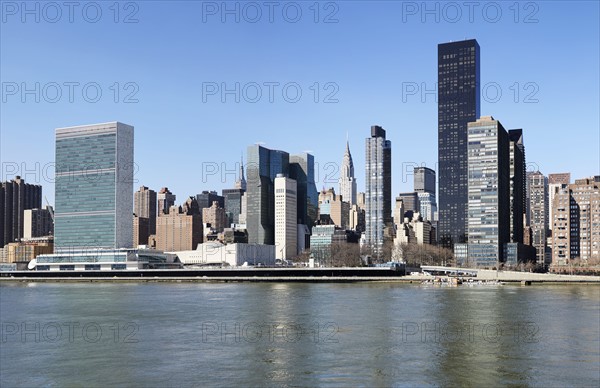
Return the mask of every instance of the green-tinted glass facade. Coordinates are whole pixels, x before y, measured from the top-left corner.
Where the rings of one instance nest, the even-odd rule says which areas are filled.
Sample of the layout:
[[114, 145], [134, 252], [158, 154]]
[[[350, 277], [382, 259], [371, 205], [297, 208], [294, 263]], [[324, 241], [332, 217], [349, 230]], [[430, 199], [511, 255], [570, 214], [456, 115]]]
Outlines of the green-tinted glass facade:
[[111, 249], [131, 246], [129, 233], [132, 216], [133, 178], [133, 128], [120, 123], [105, 124], [57, 129], [56, 134], [56, 175], [55, 246], [59, 251], [82, 248], [102, 248]]

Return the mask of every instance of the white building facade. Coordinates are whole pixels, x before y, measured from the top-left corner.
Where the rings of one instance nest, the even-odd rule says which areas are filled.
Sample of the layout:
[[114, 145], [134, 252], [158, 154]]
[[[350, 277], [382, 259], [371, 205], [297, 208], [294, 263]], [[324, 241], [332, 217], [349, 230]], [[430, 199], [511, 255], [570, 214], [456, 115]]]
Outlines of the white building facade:
[[298, 236], [297, 221], [297, 184], [295, 180], [286, 177], [282, 174], [278, 174], [274, 181], [275, 193], [275, 236], [276, 258], [284, 260], [290, 259], [298, 254], [297, 241]]
[[182, 264], [187, 265], [222, 265], [236, 267], [242, 266], [245, 264], [254, 266], [258, 265], [269, 266], [275, 266], [275, 246], [271, 245], [251, 244], [234, 243], [225, 245], [219, 242], [206, 242], [208, 243], [199, 244], [196, 250], [172, 252], [178, 257]]

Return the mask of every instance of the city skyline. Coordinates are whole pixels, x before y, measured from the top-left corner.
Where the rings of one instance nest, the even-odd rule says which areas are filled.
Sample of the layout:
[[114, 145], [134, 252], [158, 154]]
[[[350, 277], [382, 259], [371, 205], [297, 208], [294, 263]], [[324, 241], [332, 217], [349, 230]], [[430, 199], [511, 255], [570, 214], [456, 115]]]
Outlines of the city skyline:
[[[192, 51], [182, 51], [180, 44], [167, 50], [178, 61], [189, 59], [175, 75], [142, 60], [153, 58], [144, 44], [138, 45], [137, 35], [114, 45], [116, 35], [125, 32], [150, 34], [149, 26], [155, 21], [170, 26], [160, 13], [162, 5], [143, 9], [137, 24], [114, 24], [100, 38], [90, 25], [79, 25], [77, 36], [71, 34], [71, 24], [2, 23], [2, 80], [4, 85], [58, 82], [96, 82], [102, 87], [103, 101], [90, 104], [80, 98], [71, 103], [65, 100], [50, 104], [42, 97], [38, 104], [32, 95], [26, 96], [3, 94], [3, 113], [0, 122], [0, 147], [3, 182], [21, 174], [29, 183], [42, 185], [51, 205], [55, 202], [51, 169], [54, 158], [51, 146], [54, 128], [114, 120], [131, 123], [138, 127], [135, 184], [158, 190], [165, 186], [181, 198], [201, 192], [235, 187], [235, 175], [222, 175], [239, 167], [239, 155], [250, 143], [265, 142], [268, 148], [299, 152], [310, 149], [315, 157], [316, 188], [336, 187], [347, 133], [352, 149], [359, 192], [365, 189], [364, 156], [360, 149], [365, 129], [376, 123], [386, 129], [389, 140], [406, 143], [393, 159], [392, 195], [412, 190], [412, 169], [423, 164], [438, 172], [436, 145], [436, 92], [436, 44], [475, 37], [481, 46], [481, 84], [488, 87], [481, 101], [481, 115], [500, 117], [506, 128], [523, 128], [526, 135], [529, 171], [538, 168], [545, 174], [568, 171], [578, 178], [598, 173], [589, 166], [598, 166], [598, 94], [586, 85], [598, 84], [598, 53], [585, 48], [599, 45], [594, 24], [584, 22], [598, 15], [598, 4], [581, 4], [588, 12], [548, 3], [540, 4], [539, 23], [515, 23], [508, 8], [499, 24], [477, 20], [473, 23], [422, 22], [415, 16], [403, 22], [401, 5], [390, 4], [376, 10], [359, 12], [354, 4], [340, 4], [339, 23], [261, 24], [208, 22], [193, 28], [210, 30], [230, 40], [232, 51], [239, 51], [249, 64], [243, 72], [229, 52], [205, 39]], [[250, 103], [244, 100], [222, 103], [218, 94], [202, 101], [202, 82], [238, 82], [296, 82], [302, 86], [303, 99], [295, 104], [282, 101]], [[67, 39], [76, 49], [93, 35], [98, 48], [121, 57], [117, 68], [115, 59], [103, 58], [109, 66], [98, 66], [94, 53], [80, 53], [80, 68], [73, 68], [59, 52], [45, 49], [49, 39]], [[235, 38], [246, 32], [277, 43], [303, 33], [309, 39], [284, 51], [265, 67], [263, 46], [245, 50]], [[563, 149], [557, 136], [546, 136], [569, 126], [571, 139], [583, 149], [568, 160], [550, 157]], [[358, 37], [350, 26], [360, 25], [373, 17], [381, 21], [379, 27]], [[353, 39], [362, 54], [347, 60], [347, 44], [337, 40], [338, 34]], [[134, 89], [124, 89], [127, 82], [136, 83], [138, 103], [124, 103], [122, 99]], [[334, 90], [324, 88], [329, 81], [338, 86], [337, 103], [323, 103], [324, 97]], [[308, 57], [309, 43], [314, 37], [325, 38], [324, 46]], [[20, 34], [31, 43], [26, 52], [7, 38]], [[557, 45], [569, 45], [570, 59], [553, 56]], [[547, 27], [558, 19], [574, 27], [560, 31]], [[563, 73], [565, 66], [578, 66], [567, 80], [555, 75]], [[319, 103], [313, 103], [311, 85], [319, 82]], [[374, 55], [382, 58], [373, 72], [366, 61]], [[119, 83], [119, 102], [115, 104], [110, 86]], [[39, 68], [40, 56], [54, 60], [45, 68]], [[502, 97], [494, 103], [494, 85], [501, 86]], [[22, 58], [26, 66], [17, 65], [11, 58]], [[223, 60], [201, 62], [210, 56]], [[402, 31], [412, 30], [410, 41]], [[67, 54], [72, 50], [66, 46], [60, 52]], [[538, 102], [524, 102], [527, 95]], [[393, 17], [399, 23], [383, 23]], [[296, 65], [291, 58], [303, 57]], [[180, 22], [187, 27], [188, 17]], [[218, 173], [209, 172], [218, 165]], [[39, 74], [39, 80], [29, 74]]]
[[147, 1], [127, 0], [72, 2], [0, 0], [0, 386], [383, 386], [600, 386], [600, 48], [600, 1], [327, 1]]

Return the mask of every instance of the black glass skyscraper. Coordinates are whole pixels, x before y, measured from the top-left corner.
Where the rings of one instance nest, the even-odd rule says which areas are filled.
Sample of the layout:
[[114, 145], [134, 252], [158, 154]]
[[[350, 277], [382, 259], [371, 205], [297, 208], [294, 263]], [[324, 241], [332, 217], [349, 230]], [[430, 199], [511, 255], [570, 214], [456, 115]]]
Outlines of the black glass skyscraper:
[[298, 223], [307, 225], [310, 231], [317, 217], [318, 201], [318, 192], [316, 187], [314, 165], [314, 156], [307, 153], [290, 155], [289, 170], [289, 177], [297, 181], [297, 211]]
[[527, 177], [526, 174], [526, 165], [525, 150], [523, 138], [523, 129], [513, 129], [508, 131], [510, 146], [510, 199], [511, 203], [510, 224], [510, 241], [516, 243], [524, 243], [524, 227], [523, 222], [526, 205], [526, 196], [525, 189]]
[[446, 247], [452, 247], [456, 243], [463, 243], [467, 241], [468, 178], [467, 133], [467, 123], [476, 121], [480, 115], [480, 68], [479, 63], [480, 49], [476, 39], [440, 44], [438, 46], [438, 148], [439, 176], [439, 242]]
[[278, 174], [289, 174], [289, 154], [283, 151], [273, 150], [257, 145], [250, 145], [248, 149], [247, 182], [247, 219], [248, 243], [274, 245], [275, 243], [275, 200], [274, 181]]

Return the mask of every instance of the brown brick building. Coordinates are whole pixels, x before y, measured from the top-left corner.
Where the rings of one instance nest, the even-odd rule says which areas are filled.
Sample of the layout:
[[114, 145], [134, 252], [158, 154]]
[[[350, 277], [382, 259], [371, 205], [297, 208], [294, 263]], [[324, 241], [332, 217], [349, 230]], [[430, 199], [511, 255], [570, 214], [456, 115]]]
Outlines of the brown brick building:
[[198, 244], [203, 243], [203, 229], [201, 215], [186, 211], [182, 211], [182, 208], [178, 206], [172, 206], [169, 210], [169, 214], [160, 214], [157, 218], [156, 249], [167, 252], [172, 251], [195, 250]]

